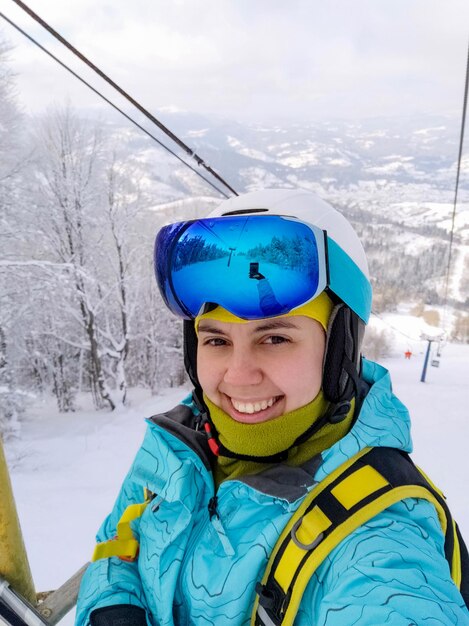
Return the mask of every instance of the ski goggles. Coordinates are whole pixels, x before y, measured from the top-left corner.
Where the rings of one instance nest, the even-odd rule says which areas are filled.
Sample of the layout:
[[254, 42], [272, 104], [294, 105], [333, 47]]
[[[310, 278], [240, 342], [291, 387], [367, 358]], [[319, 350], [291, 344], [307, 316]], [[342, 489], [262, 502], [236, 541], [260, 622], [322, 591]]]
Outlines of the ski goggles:
[[[208, 218], [171, 224], [164, 227], [157, 233], [154, 259], [157, 282], [162, 296], [169, 309], [181, 318], [192, 319], [206, 311], [206, 305], [216, 303], [240, 318], [251, 320], [282, 315], [312, 300], [327, 288], [347, 304], [366, 322], [371, 304], [371, 288], [366, 277], [345, 252], [319, 228], [286, 216], [253, 214]], [[369, 302], [360, 302], [360, 294], [369, 286]], [[354, 277], [362, 287], [355, 290], [349, 280]]]

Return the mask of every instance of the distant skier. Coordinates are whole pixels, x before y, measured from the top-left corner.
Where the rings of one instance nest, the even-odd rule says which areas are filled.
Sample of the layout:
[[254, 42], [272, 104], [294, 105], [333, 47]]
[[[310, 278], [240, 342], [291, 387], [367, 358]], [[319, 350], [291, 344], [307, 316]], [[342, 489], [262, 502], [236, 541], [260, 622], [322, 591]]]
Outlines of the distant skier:
[[406, 453], [411, 451], [409, 412], [393, 394], [386, 369], [361, 357], [360, 348], [371, 309], [371, 291], [365, 254], [356, 233], [340, 213], [308, 191], [275, 190], [251, 193], [223, 202], [207, 221], [229, 248], [240, 248], [240, 233], [257, 233], [246, 249], [267, 249], [275, 237], [292, 249], [298, 241], [306, 242], [298, 254], [303, 256], [287, 274], [270, 260], [269, 286], [278, 298], [269, 300], [269, 315], [259, 309], [259, 294], [253, 288], [253, 278], [262, 283], [266, 277], [245, 271], [233, 278], [233, 268], [222, 262], [212, 271], [200, 260], [190, 265], [191, 282], [176, 282], [178, 248], [183, 238], [209, 231], [201, 220], [163, 227], [157, 235], [155, 261], [157, 280], [164, 300], [173, 313], [184, 318], [185, 364], [195, 391], [172, 411], [149, 418], [146, 437], [124, 482], [115, 505], [99, 531], [94, 558], [83, 579], [77, 610], [77, 626], [262, 625], [395, 626], [442, 624], [469, 625], [467, 552], [441, 495], [412, 464]]

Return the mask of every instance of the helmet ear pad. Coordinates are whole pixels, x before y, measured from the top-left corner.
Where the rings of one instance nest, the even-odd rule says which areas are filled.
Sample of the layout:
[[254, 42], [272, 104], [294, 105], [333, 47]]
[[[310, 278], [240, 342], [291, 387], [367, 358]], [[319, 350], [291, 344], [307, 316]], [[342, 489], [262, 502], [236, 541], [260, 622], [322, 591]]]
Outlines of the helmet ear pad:
[[360, 351], [361, 341], [363, 337], [364, 325], [355, 313], [345, 304], [341, 303], [334, 307], [328, 325], [323, 370], [323, 378], [322, 387], [325, 398], [335, 404], [350, 400], [356, 395], [360, 370]]

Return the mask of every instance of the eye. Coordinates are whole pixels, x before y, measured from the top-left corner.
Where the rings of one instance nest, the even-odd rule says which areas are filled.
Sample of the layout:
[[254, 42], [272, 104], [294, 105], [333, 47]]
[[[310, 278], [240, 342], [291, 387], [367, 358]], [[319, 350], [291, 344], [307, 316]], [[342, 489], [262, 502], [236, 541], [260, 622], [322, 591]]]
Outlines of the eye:
[[227, 341], [225, 339], [218, 337], [211, 337], [213, 338], [208, 338], [204, 340], [203, 339], [202, 345], [205, 346], [211, 346], [215, 347], [227, 345]]
[[269, 336], [264, 339], [264, 343], [277, 345], [280, 344], [286, 343], [290, 343], [290, 339], [286, 337], [278, 335], [272, 335], [270, 336]]

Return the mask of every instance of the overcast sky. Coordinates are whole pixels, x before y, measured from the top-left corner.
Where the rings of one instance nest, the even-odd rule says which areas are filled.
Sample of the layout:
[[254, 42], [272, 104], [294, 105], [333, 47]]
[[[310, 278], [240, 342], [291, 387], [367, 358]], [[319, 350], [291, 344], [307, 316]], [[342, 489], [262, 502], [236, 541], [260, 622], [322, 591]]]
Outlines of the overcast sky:
[[[307, 120], [427, 113], [460, 115], [462, 102], [469, 35], [469, 0], [26, 0], [30, 7], [151, 111], [171, 106], [186, 110], [260, 122]], [[26, 111], [40, 112], [53, 102], [63, 102], [67, 97], [78, 107], [103, 107], [96, 97], [0, 18], [0, 34], [15, 46], [10, 55], [13, 69], [17, 74], [19, 98]], [[110, 91], [17, 6], [12, 0], [0, 0], [0, 10], [108, 95]]]

